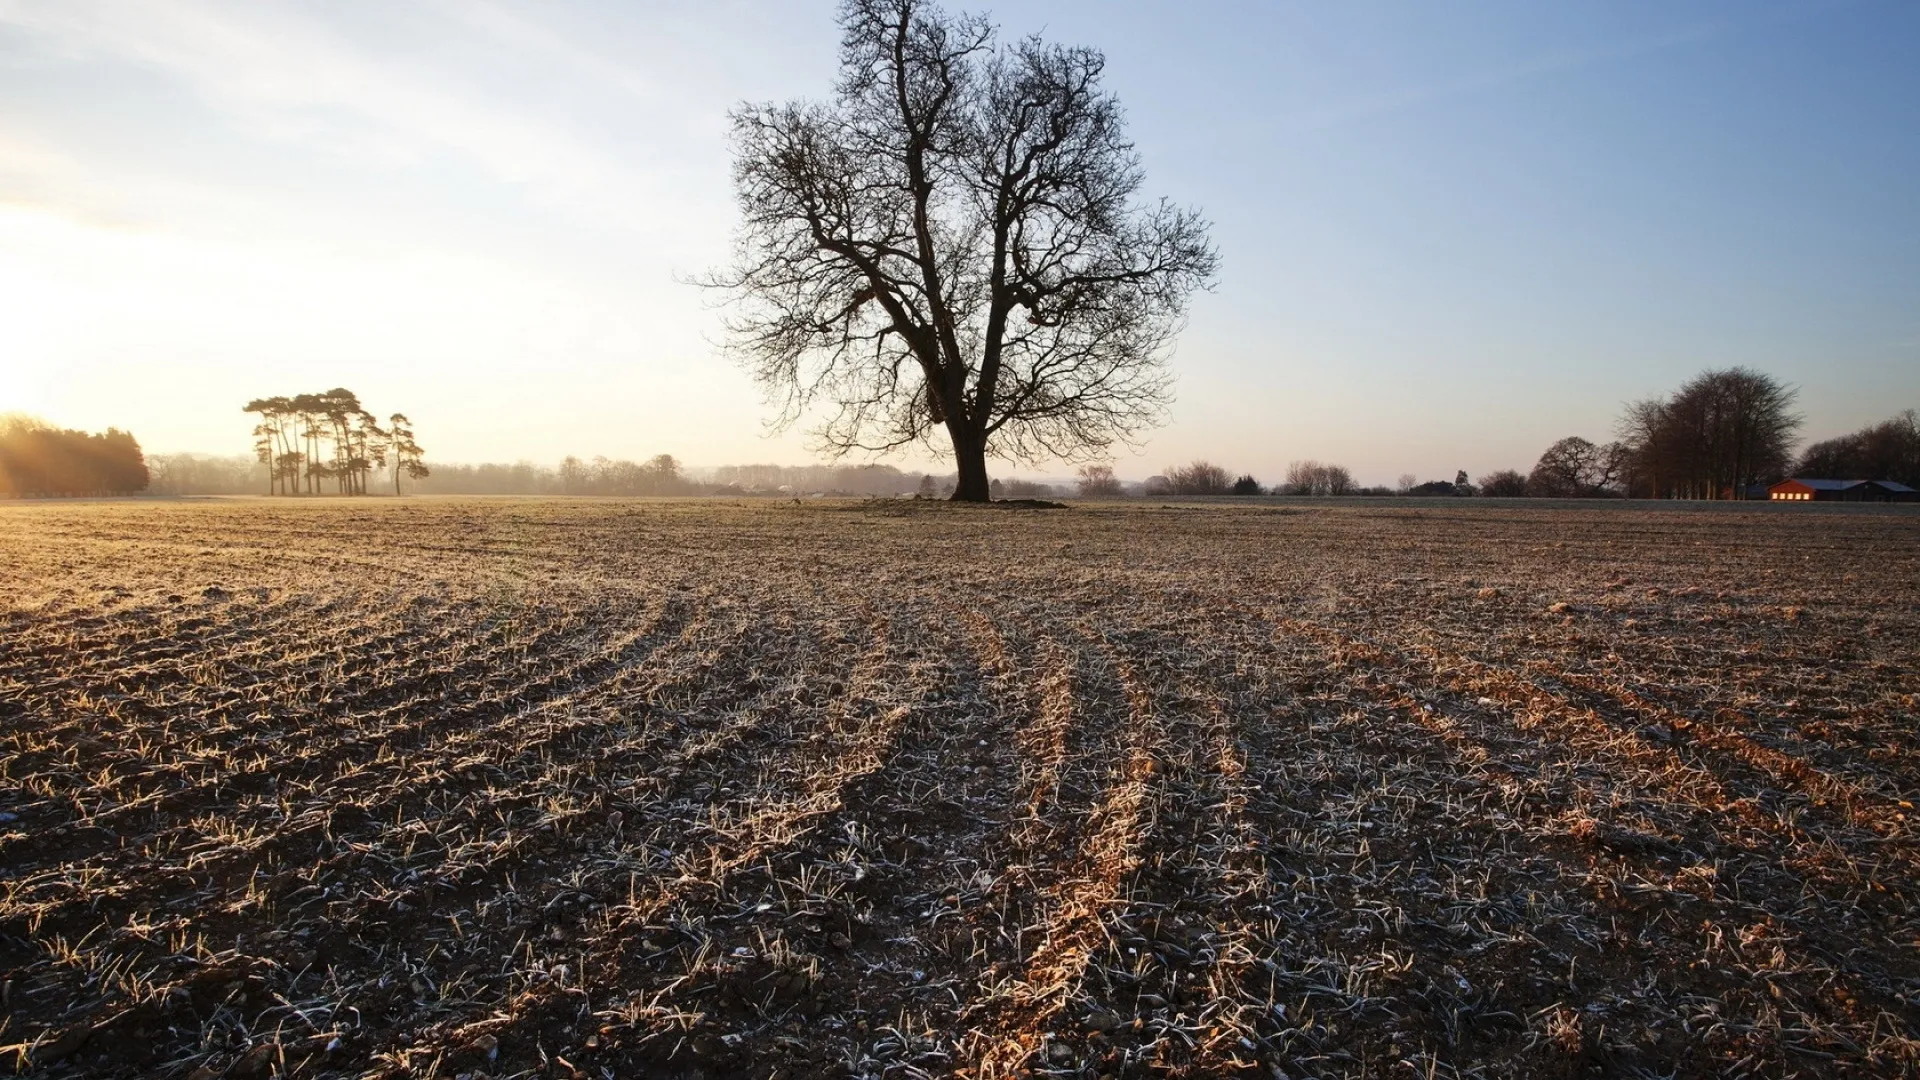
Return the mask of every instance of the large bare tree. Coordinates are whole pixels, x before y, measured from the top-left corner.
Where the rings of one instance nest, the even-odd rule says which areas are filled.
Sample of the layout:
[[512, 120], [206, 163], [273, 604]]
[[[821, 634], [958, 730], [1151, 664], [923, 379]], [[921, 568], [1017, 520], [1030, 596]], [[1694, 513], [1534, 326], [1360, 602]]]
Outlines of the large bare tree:
[[1669, 397], [1629, 403], [1617, 429], [1630, 449], [1631, 493], [1661, 498], [1745, 498], [1753, 484], [1783, 477], [1791, 462], [1791, 449], [1802, 418], [1792, 410], [1798, 391], [1767, 375], [1742, 367], [1703, 371]]
[[731, 294], [730, 347], [780, 406], [781, 425], [821, 410], [820, 442], [830, 452], [885, 451], [946, 436], [956, 459], [956, 501], [988, 499], [987, 457], [1085, 459], [1155, 423], [1169, 398], [1166, 359], [1192, 293], [1208, 284], [1218, 264], [1205, 221], [1193, 210], [1139, 200], [1143, 173], [1116, 99], [1101, 86], [1105, 58], [1095, 50], [1026, 39], [1004, 44], [981, 16], [953, 14], [923, 0], [846, 0], [841, 9], [841, 73], [831, 101], [743, 105], [732, 114], [737, 199], [743, 217], [734, 264], [706, 280]]

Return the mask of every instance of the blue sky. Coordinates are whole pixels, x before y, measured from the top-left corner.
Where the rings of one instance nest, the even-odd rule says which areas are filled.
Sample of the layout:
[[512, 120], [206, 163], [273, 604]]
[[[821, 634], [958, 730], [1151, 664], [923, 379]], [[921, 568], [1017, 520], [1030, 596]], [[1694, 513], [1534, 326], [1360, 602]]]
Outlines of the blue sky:
[[[1920, 8], [1900, 0], [1723, 3], [1447, 4], [1113, 3], [1084, 0], [991, 8], [1005, 30], [1101, 47], [1145, 162], [1149, 191], [1205, 210], [1224, 258], [1218, 290], [1197, 300], [1175, 359], [1179, 393], [1167, 425], [1115, 463], [1129, 477], [1202, 456], [1269, 478], [1306, 456], [1345, 463], [1366, 483], [1526, 466], [1560, 435], [1607, 436], [1622, 401], [1666, 391], [1702, 367], [1747, 364], [1800, 386], [1807, 436], [1824, 438], [1920, 403]], [[725, 260], [732, 227], [724, 112], [736, 101], [824, 95], [835, 73], [832, 2], [664, 4], [538, 2], [118, 3], [0, 0], [0, 350], [0, 410], [21, 407], [68, 425], [130, 427], [151, 450], [245, 451], [249, 396], [347, 384], [380, 411], [409, 411], [434, 458], [461, 460], [674, 454], [694, 464], [811, 459], [804, 431], [767, 435], [759, 392], [712, 349], [718, 315], [683, 279]], [[1062, 474], [1064, 466], [999, 466], [1000, 473]]]

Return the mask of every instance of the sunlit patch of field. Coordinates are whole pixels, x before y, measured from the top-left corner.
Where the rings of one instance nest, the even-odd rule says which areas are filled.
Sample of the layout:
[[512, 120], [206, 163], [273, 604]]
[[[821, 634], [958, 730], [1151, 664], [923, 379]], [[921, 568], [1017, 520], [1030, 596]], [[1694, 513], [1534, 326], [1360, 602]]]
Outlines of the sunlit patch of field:
[[319, 500], [0, 507], [0, 1063], [48, 1076], [1248, 1076], [1911, 1075], [1920, 1068], [1920, 514], [1689, 512], [1455, 504], [1002, 510], [917, 504]]

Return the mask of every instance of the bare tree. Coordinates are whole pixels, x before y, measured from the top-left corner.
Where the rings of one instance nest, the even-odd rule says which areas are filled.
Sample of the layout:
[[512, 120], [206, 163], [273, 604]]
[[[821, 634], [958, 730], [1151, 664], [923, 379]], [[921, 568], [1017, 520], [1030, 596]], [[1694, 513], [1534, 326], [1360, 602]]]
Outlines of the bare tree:
[[1351, 494], [1354, 488], [1354, 481], [1347, 467], [1308, 459], [1290, 463], [1285, 483], [1281, 490], [1286, 494], [1297, 495], [1339, 496]]
[[1204, 460], [1197, 460], [1187, 465], [1170, 469], [1165, 474], [1169, 487], [1169, 493], [1177, 495], [1223, 495], [1231, 492], [1233, 477], [1227, 470]]
[[1111, 465], [1103, 464], [1088, 464], [1080, 467], [1078, 471], [1078, 495], [1083, 498], [1109, 498], [1117, 496], [1123, 491]]
[[726, 322], [733, 351], [781, 408], [777, 424], [792, 424], [817, 404], [829, 413], [817, 434], [828, 452], [885, 451], [945, 436], [955, 454], [957, 501], [989, 499], [988, 455], [1030, 461], [1093, 455], [1158, 421], [1170, 392], [1165, 360], [1192, 291], [1206, 287], [1218, 265], [1205, 222], [1195, 211], [1137, 201], [1143, 175], [1117, 100], [1100, 85], [1106, 61], [1099, 52], [1029, 38], [1003, 45], [983, 16], [948, 14], [927, 0], [845, 0], [841, 8], [841, 73], [832, 101], [743, 105], [732, 114], [736, 195], [743, 218], [733, 265], [704, 282], [728, 291], [736, 309]]
[[1790, 462], [1790, 448], [1802, 418], [1791, 410], [1797, 391], [1762, 373], [1737, 367], [1701, 372], [1668, 398], [1630, 402], [1616, 430], [1632, 454], [1625, 470], [1632, 482], [1628, 493], [1671, 498], [1744, 498], [1753, 484], [1783, 476]]
[[1852, 433], [1812, 444], [1804, 451], [1794, 469], [1795, 475], [1807, 477], [1891, 480], [1913, 486], [1920, 486], [1920, 414], [1909, 408], [1887, 420]]
[[1290, 495], [1316, 495], [1315, 487], [1317, 475], [1322, 467], [1319, 462], [1311, 459], [1290, 462], [1283, 490]]
[[658, 454], [640, 467], [640, 484], [644, 493], [654, 495], [670, 495], [683, 493], [685, 486], [679, 461], [670, 454]]
[[1574, 436], [1558, 440], [1544, 452], [1528, 477], [1527, 492], [1531, 496], [1549, 498], [1576, 498], [1585, 496], [1593, 485], [1599, 448], [1585, 438]]
[[1494, 472], [1480, 477], [1478, 481], [1479, 492], [1482, 496], [1506, 498], [1521, 497], [1527, 495], [1527, 478], [1516, 470], [1507, 469]]

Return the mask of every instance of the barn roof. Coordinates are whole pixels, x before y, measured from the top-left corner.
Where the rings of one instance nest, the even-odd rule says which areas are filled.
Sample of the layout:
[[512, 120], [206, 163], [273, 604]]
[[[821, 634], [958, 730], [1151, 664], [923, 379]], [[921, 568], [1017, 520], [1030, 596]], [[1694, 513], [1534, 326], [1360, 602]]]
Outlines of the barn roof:
[[1848, 480], [1801, 478], [1796, 477], [1785, 482], [1796, 483], [1815, 490], [1836, 491], [1845, 491], [1868, 482], [1863, 480]]
[[1899, 482], [1884, 480], [1872, 481], [1872, 483], [1885, 490], [1897, 493], [1914, 493], [1915, 489]]

